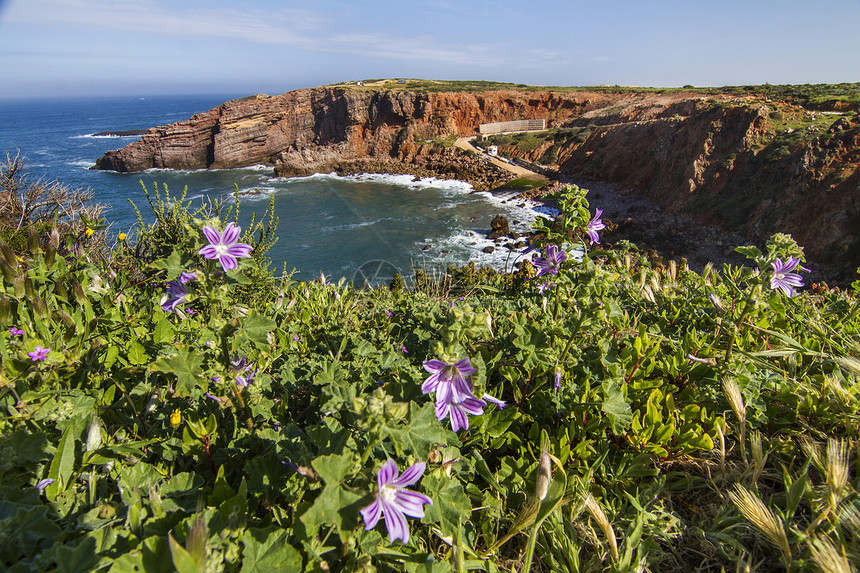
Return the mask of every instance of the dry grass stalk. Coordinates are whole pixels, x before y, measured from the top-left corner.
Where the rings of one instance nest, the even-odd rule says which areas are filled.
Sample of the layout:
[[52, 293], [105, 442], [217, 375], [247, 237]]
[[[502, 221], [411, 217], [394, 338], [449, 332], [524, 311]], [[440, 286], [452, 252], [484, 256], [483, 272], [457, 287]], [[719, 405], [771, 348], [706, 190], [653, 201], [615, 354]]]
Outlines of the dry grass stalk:
[[608, 518], [602, 508], [592, 494], [588, 492], [585, 497], [584, 502], [586, 510], [595, 521], [603, 533], [607, 540], [613, 560], [617, 562], [618, 558], [618, 551], [617, 540]]
[[836, 546], [828, 536], [817, 536], [813, 535], [810, 542], [810, 552], [813, 560], [819, 566], [821, 570], [830, 573], [851, 573], [856, 571], [849, 561], [845, 552]]
[[764, 469], [767, 458], [767, 454], [764, 453], [763, 448], [761, 432], [756, 431], [751, 434], [751, 440], [750, 442], [753, 460], [754, 471], [752, 481], [752, 483], [756, 483]]
[[746, 413], [743, 395], [735, 380], [727, 375], [722, 378], [722, 386], [728, 401], [739, 423], [741, 452], [744, 463], [748, 466], [746, 451], [745, 433], [746, 429]]
[[740, 485], [736, 485], [728, 494], [732, 502], [751, 523], [764, 534], [767, 539], [781, 550], [785, 564], [791, 564], [791, 551], [782, 520], [777, 516], [752, 492]]
[[843, 490], [848, 482], [849, 463], [848, 458], [848, 453], [849, 447], [846, 441], [829, 438], [827, 446], [826, 481], [831, 509], [835, 510], [841, 500]]

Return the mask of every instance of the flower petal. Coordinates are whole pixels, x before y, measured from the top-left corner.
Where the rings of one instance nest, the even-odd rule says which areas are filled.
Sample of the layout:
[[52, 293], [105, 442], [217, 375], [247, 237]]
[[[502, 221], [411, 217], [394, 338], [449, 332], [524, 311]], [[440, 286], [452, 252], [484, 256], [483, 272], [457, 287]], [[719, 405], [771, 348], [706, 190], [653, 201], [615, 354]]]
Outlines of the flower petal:
[[382, 502], [383, 511], [385, 515], [385, 522], [389, 535], [389, 540], [391, 544], [397, 539], [401, 539], [404, 544], [408, 544], [410, 534], [408, 524], [406, 519], [402, 512], [395, 506], [388, 503]]
[[221, 243], [221, 234], [213, 227], [207, 224], [203, 229], [204, 235], [211, 245], [216, 245]]
[[411, 467], [404, 471], [402, 475], [391, 481], [388, 485], [400, 488], [408, 486], [413, 484], [420, 479], [424, 472], [426, 467], [425, 462], [419, 462], [412, 465]]
[[456, 405], [466, 413], [474, 415], [483, 415], [483, 409], [487, 404], [483, 400], [479, 400], [475, 397], [471, 397]]
[[463, 376], [469, 376], [477, 370], [471, 365], [469, 358], [467, 357], [458, 361], [454, 365], [459, 372]]
[[201, 248], [197, 253], [201, 255], [208, 259], [214, 259], [218, 257], [218, 253], [214, 245], [208, 245]]
[[449, 409], [449, 412], [452, 430], [456, 432], [462, 429], [468, 429], [468, 418], [465, 412], [461, 408], [459, 404], [452, 404]]
[[451, 403], [437, 400], [435, 404], [435, 413], [437, 421], [442, 421], [448, 416], [450, 408], [450, 404]]
[[381, 488], [388, 485], [398, 477], [399, 472], [396, 463], [393, 459], [389, 458], [387, 460], [380, 469], [378, 475], [378, 486]]
[[365, 529], [368, 531], [375, 527], [382, 515], [382, 505], [378, 497], [374, 501], [374, 502], [359, 510], [365, 523]]
[[506, 402], [500, 399], [494, 397], [486, 393], [482, 395], [482, 400], [491, 403], [495, 405], [500, 409], [504, 409], [506, 405]]
[[236, 243], [241, 233], [241, 227], [237, 225], [233, 222], [229, 222], [221, 236], [221, 243], [225, 245], [232, 245]]
[[239, 258], [243, 258], [250, 257], [253, 247], [247, 244], [243, 243], [236, 243], [228, 246], [227, 252], [233, 256]]
[[423, 394], [428, 394], [436, 391], [439, 385], [440, 381], [440, 373], [435, 373], [428, 377], [422, 385], [421, 389]]
[[432, 505], [432, 500], [428, 497], [420, 493], [405, 489], [397, 490], [395, 497], [395, 502], [402, 513], [409, 517], [420, 518], [424, 518], [424, 505], [428, 504]]
[[236, 258], [232, 255], [228, 253], [224, 253], [217, 257], [224, 271], [234, 270], [238, 268], [238, 263]]
[[447, 364], [440, 360], [436, 359], [432, 359], [423, 362], [422, 365], [426, 371], [432, 374], [437, 374], [445, 368]]

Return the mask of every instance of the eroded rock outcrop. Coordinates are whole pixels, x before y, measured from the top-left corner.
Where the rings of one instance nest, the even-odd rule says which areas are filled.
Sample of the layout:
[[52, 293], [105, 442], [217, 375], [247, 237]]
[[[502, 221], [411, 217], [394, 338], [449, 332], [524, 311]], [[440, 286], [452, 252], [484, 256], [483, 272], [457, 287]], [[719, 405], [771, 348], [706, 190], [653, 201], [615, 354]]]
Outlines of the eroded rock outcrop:
[[[401, 173], [467, 180], [477, 189], [490, 189], [513, 176], [442, 142], [456, 137], [477, 134], [479, 124], [517, 119], [546, 119], [549, 127], [564, 128], [577, 134], [526, 149], [507, 148], [505, 154], [534, 162], [552, 156], [549, 171], [613, 182], [648, 195], [668, 213], [689, 213], [703, 221], [762, 240], [774, 232], [790, 233], [805, 247], [809, 260], [828, 265], [842, 281], [850, 281], [860, 263], [860, 168], [860, 115], [824, 116], [785, 102], [770, 102], [763, 97], [685, 93], [503, 91], [438, 93], [326, 87], [298, 90], [277, 96], [258, 96], [235, 100], [181, 122], [148, 130], [139, 141], [98, 160], [97, 168], [128, 172], [155, 167], [181, 169], [226, 168], [259, 164], [270, 165], [277, 176], [292, 176], [335, 171], [341, 173], [372, 172]], [[788, 124], [804, 126], [803, 138]]]

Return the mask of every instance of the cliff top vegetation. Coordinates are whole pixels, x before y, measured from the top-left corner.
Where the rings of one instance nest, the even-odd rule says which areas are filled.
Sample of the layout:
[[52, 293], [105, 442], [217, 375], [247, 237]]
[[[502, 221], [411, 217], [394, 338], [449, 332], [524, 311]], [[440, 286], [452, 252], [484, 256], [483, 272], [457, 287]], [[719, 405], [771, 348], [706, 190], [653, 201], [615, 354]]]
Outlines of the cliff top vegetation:
[[582, 92], [615, 93], [693, 93], [707, 95], [719, 95], [752, 96], [793, 103], [809, 109], [822, 110], [842, 109], [846, 110], [857, 109], [860, 104], [860, 83], [781, 85], [763, 84], [759, 85], [710, 87], [697, 87], [690, 85], [679, 87], [655, 87], [608, 85], [588, 86], [540, 86], [488, 81], [433, 80], [419, 79], [398, 80], [393, 79], [370, 79], [359, 82], [351, 81], [329, 85], [334, 86], [371, 90], [378, 89], [421, 92], [469, 92], [509, 90], [518, 91], [550, 91], [567, 93]]

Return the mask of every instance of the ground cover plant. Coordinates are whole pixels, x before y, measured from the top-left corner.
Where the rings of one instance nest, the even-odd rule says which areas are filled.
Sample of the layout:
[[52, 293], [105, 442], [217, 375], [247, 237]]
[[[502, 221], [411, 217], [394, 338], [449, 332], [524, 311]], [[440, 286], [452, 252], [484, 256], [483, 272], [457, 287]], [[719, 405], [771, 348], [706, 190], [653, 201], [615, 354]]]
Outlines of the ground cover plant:
[[217, 204], [194, 211], [184, 199], [154, 188], [134, 239], [120, 234], [107, 257], [88, 257], [88, 241], [104, 240], [103, 231], [34, 228], [20, 248], [0, 243], [0, 409], [0, 564], [7, 571], [554, 571], [793, 570], [851, 571], [860, 561], [858, 399], [860, 304], [855, 293], [807, 288], [802, 249], [788, 236], [775, 235], [764, 248], [742, 247], [750, 265], [693, 272], [680, 263], [656, 270], [635, 253], [600, 250], [601, 216], [582, 189], [567, 186], [559, 195], [560, 216], [537, 221], [539, 257], [514, 274], [464, 272], [470, 280], [362, 290], [343, 281], [302, 283], [269, 272], [265, 257], [276, 221], [265, 217], [244, 230], [235, 225], [236, 210]]

